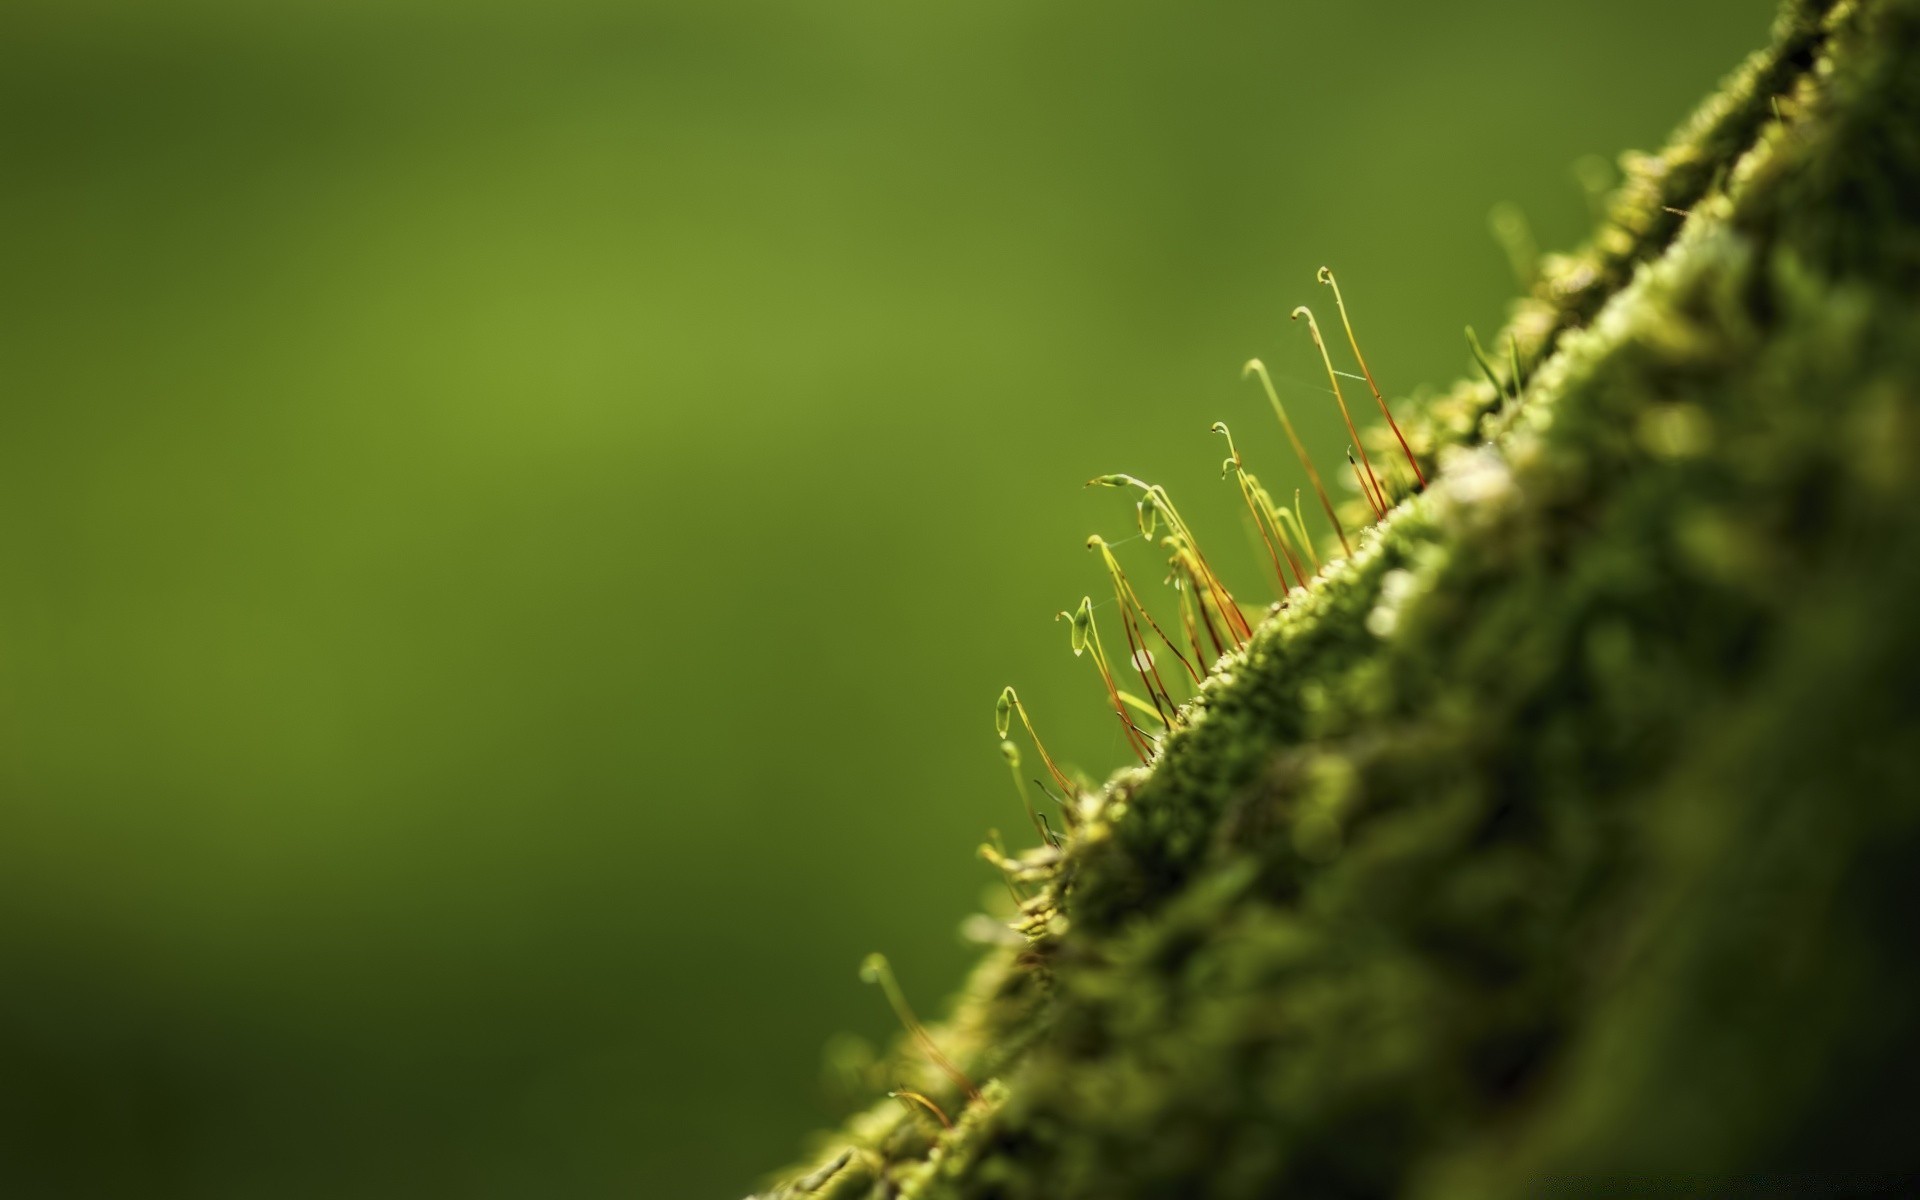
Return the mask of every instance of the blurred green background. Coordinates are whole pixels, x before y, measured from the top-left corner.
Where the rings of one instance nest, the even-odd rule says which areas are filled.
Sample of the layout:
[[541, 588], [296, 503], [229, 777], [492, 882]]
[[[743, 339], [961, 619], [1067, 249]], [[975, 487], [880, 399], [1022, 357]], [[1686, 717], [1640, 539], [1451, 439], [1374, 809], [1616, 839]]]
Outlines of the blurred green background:
[[1083, 538], [1128, 533], [1128, 501], [1079, 483], [1115, 469], [1165, 482], [1249, 596], [1262, 592], [1207, 425], [1233, 420], [1253, 469], [1291, 485], [1284, 445], [1239, 364], [1264, 355], [1327, 457], [1341, 445], [1293, 304], [1327, 304], [1313, 268], [1335, 264], [1382, 382], [1402, 396], [1466, 367], [1459, 327], [1496, 325], [1513, 280], [1486, 222], [1496, 201], [1521, 204], [1545, 246], [1568, 245], [1588, 227], [1573, 159], [1652, 145], [1766, 31], [1768, 0], [1207, 4], [714, 0], [682, 3], [10, 0], [0, 15], [0, 1191], [12, 1196], [737, 1196], [845, 1107], [821, 1085], [821, 1047], [837, 1030], [883, 1039], [891, 1018], [854, 974], [864, 952], [885, 948], [920, 1006], [932, 1010], [974, 957], [953, 932], [994, 879], [972, 854], [986, 826], [1020, 827], [988, 718], [996, 691], [1015, 682], [1059, 755], [1100, 775], [1125, 752], [1053, 612], [1102, 584]]

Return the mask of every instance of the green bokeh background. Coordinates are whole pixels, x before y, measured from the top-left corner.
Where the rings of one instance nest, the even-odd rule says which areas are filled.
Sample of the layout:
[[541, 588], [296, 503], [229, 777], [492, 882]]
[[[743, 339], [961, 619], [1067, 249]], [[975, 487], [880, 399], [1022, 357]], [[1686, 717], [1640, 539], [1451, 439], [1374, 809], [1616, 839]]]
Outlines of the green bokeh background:
[[1153, 5], [984, 0], [420, 3], [13, 0], [0, 13], [0, 1187], [6, 1195], [734, 1197], [842, 1110], [821, 1084], [821, 1045], [838, 1030], [883, 1039], [891, 1019], [854, 970], [877, 947], [929, 1009], [972, 958], [953, 931], [993, 879], [971, 853], [985, 828], [1020, 818], [990, 732], [993, 695], [1014, 681], [1061, 756], [1099, 775], [1125, 752], [1053, 613], [1102, 583], [1081, 541], [1129, 531], [1126, 500], [1078, 484], [1113, 469], [1165, 482], [1249, 596], [1261, 589], [1207, 425], [1233, 420], [1253, 469], [1291, 485], [1283, 443], [1238, 365], [1265, 356], [1328, 462], [1341, 441], [1292, 305], [1326, 302], [1313, 268], [1337, 266], [1377, 373], [1396, 395], [1463, 369], [1462, 324], [1496, 325], [1513, 279], [1486, 226], [1494, 202], [1518, 202], [1547, 246], [1570, 244], [1589, 220], [1568, 166], [1581, 154], [1652, 145], [1766, 30], [1768, 0]]

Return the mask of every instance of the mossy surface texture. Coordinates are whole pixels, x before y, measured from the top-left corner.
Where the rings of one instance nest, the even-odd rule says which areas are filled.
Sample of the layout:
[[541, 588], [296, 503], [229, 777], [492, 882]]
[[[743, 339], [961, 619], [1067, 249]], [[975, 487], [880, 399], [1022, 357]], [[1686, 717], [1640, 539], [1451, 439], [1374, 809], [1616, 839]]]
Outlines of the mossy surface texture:
[[[1432, 478], [1218, 669], [1151, 767], [1115, 778], [1059, 855], [1037, 854], [1022, 944], [992, 952], [935, 1036], [985, 1088], [971, 1105], [902, 1044], [892, 1072], [947, 1105], [953, 1131], [886, 1101], [831, 1135], [772, 1194], [1028, 1199], [1603, 1193], [1653, 1183], [1717, 1192], [1895, 1187], [1919, 1165], [1920, 794], [1913, 782], [1920, 718], [1920, 0], [1791, 4], [1771, 46], [1734, 74], [1658, 156], [1639, 156], [1590, 246], [1549, 263], [1512, 322], [1522, 379], [1461, 383], [1408, 431]], [[804, 1179], [847, 1150], [843, 1168]]]

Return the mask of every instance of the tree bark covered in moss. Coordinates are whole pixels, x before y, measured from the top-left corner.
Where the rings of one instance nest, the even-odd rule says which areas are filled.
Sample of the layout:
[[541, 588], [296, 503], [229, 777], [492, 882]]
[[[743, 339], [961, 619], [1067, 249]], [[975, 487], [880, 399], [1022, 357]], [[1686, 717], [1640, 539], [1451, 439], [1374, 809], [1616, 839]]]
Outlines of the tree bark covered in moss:
[[1524, 370], [1507, 396], [1484, 381], [1459, 384], [1411, 433], [1435, 483], [1402, 505], [1218, 673], [1151, 769], [1117, 777], [1044, 880], [1025, 945], [992, 955], [956, 1004], [942, 1039], [987, 1088], [945, 1132], [887, 1103], [853, 1118], [793, 1180], [852, 1150], [808, 1195], [1030, 1199], [1535, 1194], [1551, 1181], [1580, 1194], [1652, 1181], [1790, 1189], [1909, 1178], [1920, 1168], [1920, 1023], [1920, 789], [1913, 780], [1920, 722], [1920, 0], [1789, 4], [1772, 47], [1741, 68], [1659, 155], [1634, 158], [1613, 209], [1587, 249], [1552, 261], [1511, 322]]

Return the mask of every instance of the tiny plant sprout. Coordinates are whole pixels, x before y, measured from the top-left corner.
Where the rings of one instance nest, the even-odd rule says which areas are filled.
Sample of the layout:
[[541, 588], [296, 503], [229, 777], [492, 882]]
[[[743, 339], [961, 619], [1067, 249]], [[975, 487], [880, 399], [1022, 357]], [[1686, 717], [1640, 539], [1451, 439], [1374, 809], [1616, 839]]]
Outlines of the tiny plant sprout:
[[1152, 537], [1156, 531], [1159, 514], [1154, 504], [1151, 486], [1129, 475], [1116, 473], [1098, 476], [1088, 481], [1085, 487], [1097, 486], [1115, 488], [1136, 487], [1142, 489], [1146, 494], [1136, 505], [1138, 527], [1143, 536]]
[[1099, 553], [1112, 581], [1129, 652], [1129, 658], [1152, 702], [1157, 716], [1163, 725], [1171, 726], [1178, 720], [1178, 705], [1160, 672], [1157, 660], [1148, 647], [1142, 621], [1159, 638], [1161, 643], [1186, 669], [1195, 683], [1199, 681], [1199, 672], [1184, 657], [1141, 601], [1108, 544], [1096, 534], [1088, 538], [1087, 547]]
[[1223, 462], [1222, 471], [1223, 477], [1229, 474], [1234, 476], [1256, 531], [1266, 549], [1279, 581], [1281, 595], [1284, 596], [1289, 587], [1279, 553], [1267, 522], [1255, 497], [1257, 482], [1250, 479], [1227, 425], [1217, 421], [1209, 428], [1211, 432], [1219, 433], [1227, 440], [1229, 457]]
[[932, 1115], [944, 1129], [950, 1130], [954, 1127], [946, 1114], [933, 1100], [918, 1092], [903, 1088], [888, 1092], [889, 1098], [898, 1099], [910, 1114], [922, 1111]]
[[1294, 495], [1294, 503], [1291, 508], [1280, 507], [1275, 510], [1285, 523], [1291, 526], [1292, 535], [1297, 538], [1304, 554], [1316, 572], [1320, 569], [1321, 563], [1305, 530], [1301, 515], [1302, 508], [1300, 492], [1296, 487]]
[[1050, 844], [1056, 847], [1059, 845], [1058, 837], [1054, 834], [1044, 813], [1039, 817]]
[[1243, 377], [1256, 376], [1260, 379], [1266, 394], [1329, 519], [1345, 551], [1351, 555], [1351, 548], [1330, 498], [1318, 472], [1289, 419], [1263, 362], [1257, 358], [1248, 361], [1243, 370]]
[[1311, 338], [1322, 359], [1344, 423], [1352, 443], [1359, 447], [1360, 461], [1364, 468], [1364, 475], [1360, 476], [1361, 491], [1378, 514], [1384, 510], [1381, 500], [1383, 491], [1346, 406], [1338, 375], [1331, 363], [1330, 355], [1325, 345], [1312, 312], [1306, 306], [1299, 306], [1293, 312], [1290, 319], [1297, 320], [1305, 316]]
[[[1252, 632], [1231, 594], [1206, 561], [1190, 528], [1175, 509], [1165, 489], [1126, 475], [1109, 475], [1089, 482], [1103, 486], [1137, 488], [1145, 494], [1139, 504], [1142, 533], [1150, 537], [1163, 519], [1170, 533], [1167, 541], [1176, 578], [1187, 575], [1217, 655], [1225, 652], [1228, 639], [1237, 649]], [[1209, 606], [1226, 625], [1227, 635], [1223, 640], [1213, 626]]]
[[1094, 621], [1090, 597], [1083, 597], [1082, 602], [1070, 613], [1061, 613], [1070, 619], [1070, 645], [1077, 658], [1094, 646], [1097, 633]]
[[1358, 486], [1373, 512], [1376, 519], [1384, 518], [1386, 512], [1378, 495], [1369, 489], [1366, 476], [1361, 472], [1359, 464], [1355, 462], [1353, 449], [1350, 445], [1346, 450], [1345, 456], [1354, 474]]
[[880, 986], [901, 1023], [933, 1064], [953, 1082], [972, 1102], [982, 1099], [978, 1089], [941, 1051], [911, 1010], [896, 982], [887, 959], [882, 954], [874, 953], [865, 958], [860, 971], [861, 981]]
[[1118, 687], [1099, 639], [1090, 597], [1083, 597], [1079, 606], [1071, 612], [1061, 611], [1056, 618], [1067, 618], [1071, 624], [1071, 643], [1076, 656], [1090, 654], [1130, 746], [1143, 765], [1151, 759], [1151, 748], [1146, 737], [1128, 712], [1128, 698]]
[[1022, 804], [1036, 832], [1046, 844], [1055, 845], [1042, 823], [1041, 819], [1031, 802], [1024, 776], [1021, 771], [1021, 761], [1018, 749], [1011, 741], [1003, 740], [1000, 744], [1001, 751], [1008, 765]]
[[1072, 795], [1075, 789], [1071, 780], [1055, 763], [1036, 733], [1029, 715], [1012, 687], [1008, 686], [1001, 693], [996, 705], [996, 731], [1003, 741], [1007, 738], [1013, 716], [1017, 715], [1040, 756], [1049, 775], [1065, 795]]
[[[1302, 557], [1309, 560], [1317, 572], [1318, 563], [1306, 541], [1304, 531], [1300, 526], [1296, 514], [1284, 506], [1277, 506], [1264, 487], [1249, 477], [1249, 482], [1261, 509], [1271, 520], [1276, 541], [1289, 567], [1294, 573], [1298, 585], [1304, 588], [1308, 585], [1309, 572], [1302, 568]], [[1297, 533], [1298, 539], [1289, 529], [1290, 524]]]
[[1067, 797], [1073, 795], [1072, 791], [1058, 792], [1044, 780], [1036, 776], [1029, 780], [1050, 801], [1066, 813], [1069, 826], [1074, 824], [1071, 801]]
[[1282, 532], [1270, 498], [1254, 477], [1246, 471], [1229, 429], [1224, 422], [1215, 422], [1210, 429], [1224, 436], [1228, 444], [1229, 456], [1223, 464], [1223, 474], [1234, 474], [1256, 531], [1268, 553], [1278, 579], [1280, 595], [1284, 598], [1291, 585], [1288, 581], [1286, 568], [1290, 566], [1296, 579], [1304, 586], [1305, 578]]
[[1036, 778], [1031, 781], [1041, 790], [1043, 794], [1059, 808], [1065, 823], [1070, 829], [1077, 825], [1077, 817], [1073, 806], [1065, 795], [1057, 794], [1050, 789], [1044, 781]]
[[1332, 289], [1340, 317], [1351, 347], [1365, 379], [1390, 429], [1399, 443], [1406, 460], [1421, 488], [1425, 488], [1427, 481], [1404, 435], [1401, 431], [1371, 373], [1358, 344], [1336, 279], [1330, 268], [1322, 266], [1317, 275], [1318, 280]]
[[1508, 391], [1499, 381], [1492, 365], [1471, 326], [1467, 326], [1465, 332], [1473, 357], [1494, 390], [1496, 399], [1504, 399]]

